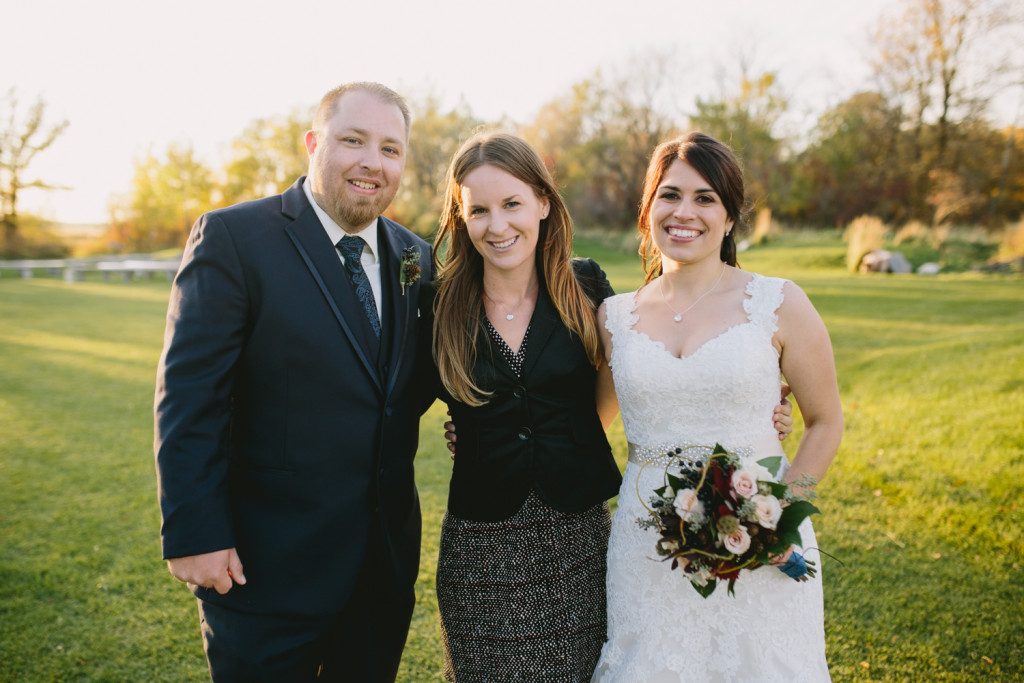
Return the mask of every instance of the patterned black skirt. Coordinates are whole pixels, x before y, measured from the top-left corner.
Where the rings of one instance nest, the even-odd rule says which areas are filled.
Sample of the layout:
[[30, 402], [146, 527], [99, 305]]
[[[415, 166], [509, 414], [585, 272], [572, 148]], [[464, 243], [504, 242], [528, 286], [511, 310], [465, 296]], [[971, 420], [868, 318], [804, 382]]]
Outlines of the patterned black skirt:
[[444, 676], [459, 683], [589, 682], [606, 638], [606, 557], [611, 520], [606, 502], [579, 513], [565, 514], [548, 507], [532, 491], [520, 510], [511, 518], [498, 522], [477, 522], [459, 519], [447, 513], [442, 526], [436, 583], [445, 655]]

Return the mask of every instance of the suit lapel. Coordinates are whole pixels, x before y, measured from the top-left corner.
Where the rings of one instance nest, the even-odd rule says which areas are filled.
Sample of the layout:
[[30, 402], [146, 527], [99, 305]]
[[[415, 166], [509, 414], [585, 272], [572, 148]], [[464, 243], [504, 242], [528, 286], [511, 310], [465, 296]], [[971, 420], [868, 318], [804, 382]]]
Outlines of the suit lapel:
[[402, 289], [400, 278], [402, 252], [406, 245], [385, 218], [381, 217], [378, 221], [378, 243], [381, 253], [381, 268], [382, 313], [385, 322], [382, 326], [382, 343], [388, 339], [381, 353], [388, 371], [386, 394], [391, 392], [404, 359], [410, 327], [416, 323], [415, 316], [418, 309], [415, 304], [418, 291], [415, 287]]
[[[359, 307], [355, 294], [335, 251], [315, 213], [302, 196], [302, 201], [306, 203], [308, 211], [302, 211], [294, 222], [288, 225], [285, 229], [317, 284], [344, 333], [352, 345], [357, 356], [379, 390], [383, 390], [376, 362], [379, 344], [363, 312]], [[302, 194], [301, 186], [297, 191]]]

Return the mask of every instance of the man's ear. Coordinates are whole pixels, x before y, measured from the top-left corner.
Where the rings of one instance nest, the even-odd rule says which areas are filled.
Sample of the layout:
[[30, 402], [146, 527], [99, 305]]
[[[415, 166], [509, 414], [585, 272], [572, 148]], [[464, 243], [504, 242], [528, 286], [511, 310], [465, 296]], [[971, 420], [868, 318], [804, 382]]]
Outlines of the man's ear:
[[312, 130], [308, 130], [305, 134], [304, 141], [308, 156], [311, 158], [317, 146], [317, 140], [316, 133]]

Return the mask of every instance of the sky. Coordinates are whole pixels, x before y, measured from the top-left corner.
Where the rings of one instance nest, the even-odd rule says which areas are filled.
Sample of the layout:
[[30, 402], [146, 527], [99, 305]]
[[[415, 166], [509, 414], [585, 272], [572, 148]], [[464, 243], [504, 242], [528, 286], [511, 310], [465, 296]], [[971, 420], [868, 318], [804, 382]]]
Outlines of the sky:
[[869, 84], [869, 32], [892, 3], [880, 0], [835, 3], [812, 0], [720, 0], [716, 3], [657, 0], [404, 0], [267, 2], [263, 0], [98, 0], [76, 3], [65, 0], [1, 0], [5, 31], [0, 46], [0, 95], [15, 87], [23, 108], [40, 96], [46, 101], [48, 120], [68, 119], [68, 130], [32, 164], [26, 177], [73, 188], [65, 191], [24, 190], [18, 208], [60, 222], [104, 222], [111, 198], [129, 191], [135, 162], [151, 152], [160, 156], [171, 143], [188, 143], [215, 168], [231, 140], [253, 119], [278, 116], [314, 106], [323, 93], [340, 83], [355, 80], [378, 80], [414, 99], [432, 92], [448, 107], [463, 103], [480, 119], [529, 122], [544, 103], [569, 93], [572, 85], [603, 69], [608, 71], [649, 58], [656, 50], [674, 54], [672, 78], [694, 94], [712, 95], [717, 67], [736, 67], [740, 55], [748, 55], [756, 73], [775, 70], [797, 110], [818, 114]]

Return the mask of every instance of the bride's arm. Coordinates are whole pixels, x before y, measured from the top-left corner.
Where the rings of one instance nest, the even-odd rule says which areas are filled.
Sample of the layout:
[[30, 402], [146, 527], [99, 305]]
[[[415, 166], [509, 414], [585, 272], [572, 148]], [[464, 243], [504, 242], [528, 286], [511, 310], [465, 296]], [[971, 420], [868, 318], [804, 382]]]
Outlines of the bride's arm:
[[608, 363], [610, 359], [611, 349], [611, 335], [605, 324], [607, 317], [606, 304], [602, 303], [597, 312], [597, 323], [602, 346], [602, 362], [598, 370], [596, 384], [596, 400], [597, 410], [603, 426], [606, 431], [619, 412], [619, 408], [612, 374]]
[[784, 286], [784, 302], [778, 311], [778, 328], [776, 339], [780, 353], [781, 369], [801, 410], [805, 431], [786, 477], [786, 482], [794, 482], [805, 474], [821, 482], [837, 450], [843, 433], [843, 418], [831, 342], [823, 321], [804, 292], [788, 281]]

